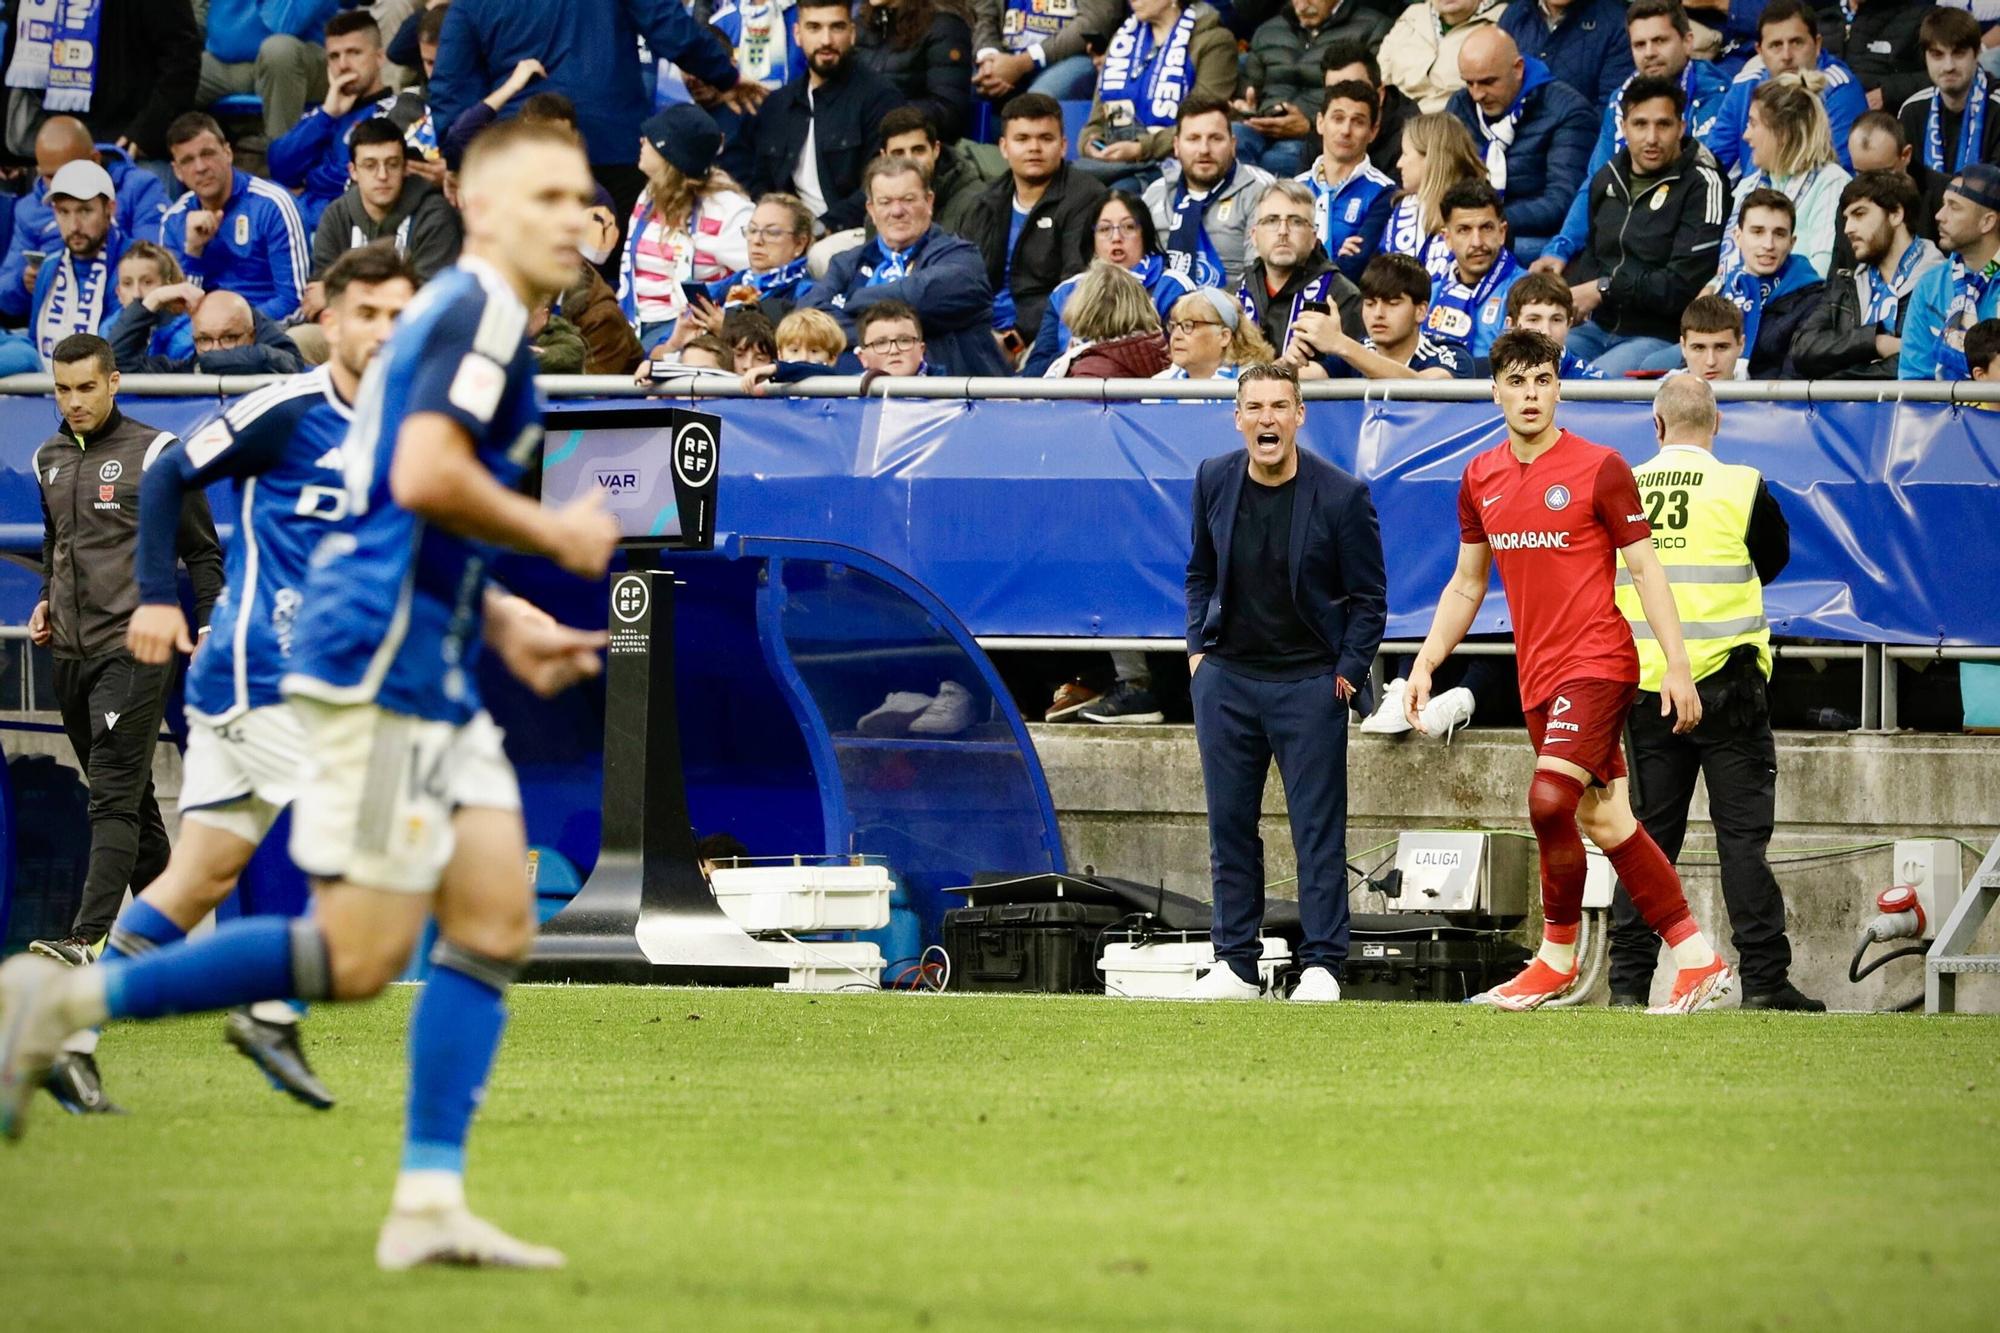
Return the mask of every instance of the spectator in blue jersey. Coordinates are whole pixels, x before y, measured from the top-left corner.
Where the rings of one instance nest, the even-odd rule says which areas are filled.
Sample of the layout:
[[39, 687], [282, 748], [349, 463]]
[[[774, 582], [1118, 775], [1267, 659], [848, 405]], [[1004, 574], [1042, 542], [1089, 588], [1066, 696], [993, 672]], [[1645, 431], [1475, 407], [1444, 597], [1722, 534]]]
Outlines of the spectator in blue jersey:
[[1107, 193], [1103, 184], [1064, 161], [1067, 144], [1060, 105], [1053, 99], [1032, 92], [1010, 99], [1000, 111], [1000, 147], [1010, 173], [983, 190], [966, 223], [965, 237], [981, 249], [994, 297], [991, 325], [1011, 363], [1018, 362], [1038, 335], [1051, 291], [1086, 265], [1090, 222]]
[[1301, 378], [1434, 379], [1464, 378], [1472, 373], [1472, 359], [1453, 344], [1432, 339], [1423, 332], [1432, 290], [1432, 279], [1421, 263], [1403, 254], [1382, 254], [1369, 261], [1359, 282], [1366, 338], [1357, 340], [1345, 334], [1334, 316], [1309, 313], [1300, 315], [1285, 360], [1296, 366]]
[[451, 0], [441, 35], [438, 58], [426, 91], [435, 124], [447, 128], [474, 103], [501, 84], [522, 60], [539, 60], [547, 76], [524, 87], [516, 99], [550, 89], [570, 98], [594, 176], [612, 193], [616, 217], [628, 218], [646, 183], [633, 155], [642, 122], [653, 113], [653, 72], [641, 62], [638, 48], [641, 37], [654, 57], [673, 62], [717, 90], [725, 103], [747, 114], [763, 99], [763, 85], [743, 84], [727, 49], [676, 0], [562, 0], [546, 3], [517, 0]]
[[[351, 186], [322, 212], [313, 239], [311, 272], [317, 280], [346, 252], [386, 238], [398, 252], [424, 282], [456, 261], [463, 237], [459, 215], [439, 190], [408, 172], [409, 149], [401, 131], [385, 116], [356, 124], [346, 140]], [[303, 314], [315, 319], [322, 304], [316, 281], [308, 289]]]
[[274, 141], [294, 126], [309, 103], [321, 100], [326, 94], [326, 69], [320, 44], [326, 22], [338, 7], [338, 0], [209, 0], [205, 7], [206, 41], [195, 98], [196, 107], [206, 107], [224, 96], [255, 93], [262, 101], [264, 136]]
[[43, 364], [48, 366], [54, 347], [77, 333], [100, 334], [119, 314], [118, 264], [129, 238], [116, 222], [115, 193], [110, 175], [98, 163], [85, 159], [66, 164], [49, 183], [47, 198], [59, 227], [60, 247], [40, 267], [33, 297], [29, 331]]
[[66, 114], [46, 119], [34, 137], [36, 177], [28, 190], [12, 202], [12, 230], [0, 268], [0, 312], [17, 320], [27, 312], [37, 276], [27, 258], [30, 253], [53, 254], [61, 244], [55, 213], [48, 199], [51, 180], [66, 166], [79, 160], [100, 164], [118, 195], [116, 224], [127, 239], [156, 237], [166, 202], [165, 192], [154, 175], [131, 164], [114, 145], [95, 145], [81, 121]]
[[1398, 177], [1404, 129], [1418, 114], [1416, 104], [1399, 89], [1384, 83], [1378, 62], [1369, 48], [1350, 42], [1342, 42], [1331, 45], [1324, 53], [1321, 82], [1323, 88], [1347, 81], [1361, 81], [1376, 90], [1377, 106], [1376, 127], [1368, 152], [1371, 162], [1393, 178]]
[[1500, 16], [1499, 27], [1513, 38], [1524, 57], [1541, 60], [1554, 78], [1575, 90], [1594, 108], [1607, 107], [1622, 83], [1634, 73], [1634, 64], [1627, 36], [1627, 12], [1621, 0], [1513, 0]]
[[874, 239], [834, 257], [824, 277], [809, 288], [800, 305], [827, 312], [851, 331], [862, 312], [878, 302], [894, 300], [913, 308], [921, 322], [928, 354], [943, 374], [1002, 377], [1013, 372], [991, 332], [992, 298], [985, 260], [975, 246], [936, 227], [932, 221], [932, 198], [923, 170], [907, 160], [879, 157], [868, 163], [861, 186], [876, 233]]
[[805, 73], [805, 54], [792, 38], [793, 0], [696, 0], [692, 11], [699, 22], [721, 33], [730, 46], [740, 78], [769, 87], [777, 87]]
[[364, 10], [346, 10], [331, 17], [325, 28], [327, 91], [324, 102], [306, 113], [291, 130], [269, 143], [268, 162], [272, 180], [298, 191], [298, 207], [306, 229], [316, 228], [321, 212], [348, 189], [351, 161], [348, 140], [357, 126], [372, 118], [387, 118], [400, 134], [408, 131], [424, 114], [423, 100], [415, 94], [401, 95], [384, 85], [382, 36], [374, 18]]
[[970, 127], [972, 103], [971, 85], [972, 43], [968, 22], [957, 13], [930, 0], [863, 0], [858, 9], [855, 59], [898, 90], [902, 104], [922, 107], [947, 142], [956, 142]]
[[[298, 348], [280, 325], [260, 314], [235, 292], [216, 290], [202, 292], [186, 284], [156, 289], [139, 302], [125, 308], [106, 334], [122, 373], [242, 375], [261, 374], [296, 374], [307, 368]], [[190, 307], [193, 355], [152, 354], [146, 351], [162, 320], [175, 319], [184, 307]]]
[[1235, 125], [1239, 159], [1278, 175], [1296, 175], [1310, 161], [1326, 84], [1322, 77], [1329, 53], [1337, 49], [1372, 50], [1391, 26], [1391, 15], [1363, 0], [1288, 0], [1277, 15], [1255, 27], [1243, 65], [1242, 86], [1232, 105], [1243, 118]]
[[1471, 32], [1459, 50], [1458, 67], [1465, 86], [1452, 95], [1447, 110], [1469, 129], [1483, 156], [1489, 181], [1505, 200], [1505, 213], [1513, 248], [1523, 262], [1532, 261], [1559, 230], [1574, 193], [1582, 186], [1596, 130], [1596, 111], [1580, 94], [1554, 79], [1540, 60], [1522, 57], [1512, 38], [1496, 26]]
[[1486, 181], [1472, 179], [1453, 187], [1442, 199], [1440, 213], [1454, 262], [1443, 278], [1435, 283], [1425, 330], [1436, 341], [1454, 343], [1470, 357], [1484, 357], [1504, 327], [1506, 298], [1512, 285], [1528, 272], [1508, 247], [1508, 227], [1499, 193]]
[[1921, 203], [1914, 182], [1902, 171], [1867, 171], [1848, 183], [1841, 196], [1842, 227], [1855, 263], [1833, 273], [1825, 300], [1800, 329], [1792, 359], [1805, 378], [1896, 379], [1904, 320], [1916, 283], [1944, 259], [1933, 243], [1913, 233], [1909, 222]]
[[1902, 101], [1897, 114], [1908, 144], [1915, 150], [1915, 161], [1927, 172], [1947, 181], [1963, 164], [2000, 161], [2000, 90], [1979, 67], [1981, 25], [1963, 9], [1933, 8], [1923, 17], [1920, 29], [1924, 62], [1932, 84]]
[[1571, 332], [1566, 349], [1614, 378], [1675, 346], [1679, 312], [1714, 276], [1718, 267], [1730, 194], [1710, 153], [1686, 128], [1684, 94], [1679, 80], [1646, 74], [1629, 82], [1621, 94], [1627, 143], [1588, 185], [1587, 244], [1566, 268], [1547, 254], [1532, 267], [1539, 273], [1565, 273], [1576, 313], [1587, 320]]
[[219, 125], [204, 112], [189, 112], [176, 119], [167, 134], [176, 175], [187, 190], [166, 209], [159, 237], [197, 287], [235, 291], [270, 319], [285, 321], [299, 309], [308, 274], [308, 250], [305, 230], [291, 195], [281, 187], [234, 168], [233, 152]]
[[[1672, 79], [1681, 84], [1685, 132], [1705, 145], [1729, 88], [1729, 79], [1712, 63], [1692, 58], [1692, 26], [1678, 0], [1635, 0], [1626, 11], [1626, 36], [1636, 75]], [[1544, 246], [1541, 256], [1531, 265], [1539, 271], [1555, 272], [1585, 249], [1588, 239], [1591, 191], [1583, 188], [1573, 197], [1559, 233]], [[1626, 144], [1623, 127], [1623, 85], [1603, 111], [1601, 127], [1584, 182], [1588, 185]]]
[[1336, 314], [1345, 333], [1357, 339], [1365, 335], [1359, 289], [1335, 267], [1318, 241], [1314, 229], [1315, 194], [1303, 183], [1289, 178], [1275, 181], [1257, 198], [1252, 231], [1257, 256], [1245, 271], [1237, 292], [1242, 309], [1273, 347], [1289, 351], [1292, 330], [1301, 315], [1308, 313]]
[[[1543, 272], [1531, 272], [1520, 279], [1509, 290], [1506, 307], [1506, 331], [1519, 329], [1543, 334], [1559, 346], [1563, 346], [1577, 322], [1577, 313], [1569, 285], [1560, 275]], [[1558, 367], [1559, 379], [1604, 379], [1603, 371], [1564, 348]], [[1475, 364], [1474, 375], [1482, 378], [1490, 376], [1490, 366], [1482, 362]]]
[[1215, 11], [1200, 0], [1132, 0], [1132, 16], [1120, 25], [1107, 44], [1092, 109], [1078, 149], [1078, 161], [1087, 172], [1127, 188], [1137, 188], [1150, 179], [1153, 165], [1171, 155], [1180, 104], [1192, 96], [1228, 99], [1238, 80], [1236, 42]]
[[1377, 250], [1396, 199], [1396, 182], [1373, 164], [1368, 155], [1379, 107], [1375, 88], [1358, 80], [1326, 86], [1317, 120], [1321, 152], [1310, 168], [1298, 176], [1315, 194], [1315, 229], [1321, 244], [1336, 265], [1348, 278], [1357, 280]]
[[[1826, 283], [1815, 268], [1794, 250], [1796, 216], [1792, 200], [1776, 190], [1758, 189], [1744, 199], [1734, 230], [1735, 258], [1718, 276], [1714, 293], [1730, 301], [1742, 314], [1747, 377], [1753, 379], [1797, 378], [1789, 363], [1799, 329], [1825, 299]], [[1681, 361], [1677, 354], [1670, 353], [1649, 360], [1646, 369], [1671, 369]]]
[[791, 192], [803, 200], [828, 233], [861, 226], [866, 204], [860, 181], [877, 147], [878, 126], [902, 101], [894, 87], [854, 60], [855, 25], [845, 0], [799, 0], [794, 11], [794, 37], [806, 56], [807, 70], [767, 98], [756, 120], [756, 162], [750, 186], [753, 197], [775, 190]]
[[2000, 225], [2000, 167], [1978, 162], [1958, 172], [1947, 191], [1937, 217], [1939, 247], [1951, 257], [1919, 280], [1909, 298], [1900, 347], [1898, 375], [1899, 379], [1956, 380], [1969, 378], [1970, 368], [1964, 348], [1966, 332], [1977, 323], [2000, 315]]
[[973, 90], [996, 104], [1021, 91], [1033, 91], [1062, 100], [1082, 100], [1090, 97], [1098, 75], [1093, 55], [1117, 28], [1126, 14], [1122, 0], [971, 0], [975, 68], [972, 78]]
[[1074, 336], [1064, 316], [1080, 279], [1081, 270], [1093, 260], [1101, 260], [1129, 271], [1139, 279], [1165, 327], [1176, 304], [1196, 287], [1187, 279], [1168, 267], [1150, 214], [1140, 200], [1128, 192], [1120, 191], [1104, 195], [1085, 219], [1078, 254], [1078, 273], [1064, 280], [1050, 294], [1040, 322], [1038, 333], [1022, 373], [1029, 376], [1041, 376], [1070, 345]]
[[[1747, 169], [1736, 185], [1737, 210], [1751, 193], [1769, 187], [1791, 198], [1796, 212], [1795, 246], [1822, 277], [1833, 270], [1832, 258], [1838, 236], [1838, 199], [1851, 175], [1835, 158], [1826, 114], [1813, 86], [1823, 78], [1817, 71], [1781, 74], [1763, 83], [1753, 95], [1745, 141], [1748, 149]], [[1731, 263], [1731, 244], [1726, 237], [1721, 262], [1726, 269]]]
[[1142, 196], [1159, 235], [1168, 267], [1197, 287], [1216, 286], [1234, 289], [1255, 254], [1251, 223], [1258, 200], [1272, 178], [1267, 172], [1237, 160], [1227, 102], [1208, 97], [1185, 98], [1177, 113], [1172, 158], [1164, 164], [1159, 178], [1146, 187]]
[[1847, 165], [1847, 138], [1855, 120], [1869, 109], [1864, 91], [1851, 69], [1823, 48], [1819, 20], [1814, 11], [1800, 0], [1770, 0], [1757, 18], [1757, 55], [1738, 72], [1717, 117], [1709, 144], [1725, 174], [1734, 177], [1748, 170], [1746, 135], [1752, 94], [1775, 74], [1819, 72], [1824, 80], [1818, 94], [1825, 108], [1835, 149], [1843, 166]]

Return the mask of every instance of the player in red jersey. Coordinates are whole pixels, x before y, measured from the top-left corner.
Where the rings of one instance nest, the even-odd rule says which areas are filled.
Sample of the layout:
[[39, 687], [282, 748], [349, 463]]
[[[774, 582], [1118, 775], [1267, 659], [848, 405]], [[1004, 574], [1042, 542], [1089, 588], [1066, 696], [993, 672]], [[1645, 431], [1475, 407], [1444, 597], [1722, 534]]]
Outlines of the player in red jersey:
[[1501, 335], [1490, 352], [1495, 394], [1507, 427], [1507, 440], [1470, 461], [1458, 498], [1461, 539], [1457, 565], [1406, 684], [1405, 706], [1413, 725], [1430, 694], [1433, 674], [1469, 630], [1487, 593], [1489, 569], [1496, 561], [1514, 628], [1522, 704], [1537, 759], [1528, 806], [1540, 854], [1544, 935], [1538, 954], [1520, 975], [1473, 1000], [1512, 1010], [1533, 1009], [1567, 993], [1577, 981], [1576, 945], [1587, 867], [1579, 829], [1603, 849], [1644, 918], [1672, 948], [1678, 971], [1671, 999], [1648, 1012], [1688, 1014], [1728, 993], [1734, 976], [1694, 922], [1673, 866], [1632, 814], [1620, 741], [1640, 676], [1632, 631], [1613, 600], [1620, 554], [1669, 666], [1661, 692], [1662, 715], [1674, 715], [1676, 733], [1693, 730], [1701, 713], [1668, 580], [1657, 558], [1630, 467], [1616, 451], [1579, 438], [1555, 424], [1561, 346], [1538, 332], [1516, 331]]

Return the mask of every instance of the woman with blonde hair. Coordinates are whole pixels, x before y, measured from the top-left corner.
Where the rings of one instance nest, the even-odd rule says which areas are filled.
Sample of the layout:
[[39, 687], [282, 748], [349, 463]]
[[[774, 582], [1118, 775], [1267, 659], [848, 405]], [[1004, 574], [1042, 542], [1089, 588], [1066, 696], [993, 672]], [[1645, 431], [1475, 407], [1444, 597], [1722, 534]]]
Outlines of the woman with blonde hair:
[[1063, 315], [1074, 337], [1069, 349], [1050, 366], [1045, 377], [1149, 378], [1169, 364], [1157, 310], [1142, 281], [1127, 269], [1106, 260], [1094, 260], [1079, 280]]
[[1415, 116], [1405, 127], [1397, 166], [1402, 186], [1384, 230], [1378, 253], [1398, 253], [1417, 259], [1436, 280], [1449, 276], [1454, 261], [1444, 235], [1440, 204], [1446, 193], [1463, 181], [1486, 178], [1486, 166], [1469, 130], [1454, 116], [1440, 112]]
[[1238, 300], [1215, 288], [1202, 288], [1187, 295], [1174, 305], [1168, 324], [1170, 367], [1153, 377], [1164, 380], [1234, 380], [1243, 365], [1276, 360], [1276, 355], [1255, 322], [1245, 319]]
[[1792, 200], [1796, 214], [1794, 252], [1804, 257], [1823, 278], [1831, 272], [1833, 247], [1839, 230], [1839, 198], [1852, 175], [1838, 163], [1829, 120], [1820, 95], [1826, 77], [1818, 70], [1777, 74], [1760, 86], [1751, 98], [1744, 135], [1751, 166], [1736, 188], [1731, 220], [1723, 243], [1721, 266], [1725, 272], [1740, 261], [1733, 238], [1744, 200], [1758, 189], [1773, 189]]
[[642, 124], [639, 165], [648, 183], [631, 216], [620, 274], [619, 301], [648, 351], [665, 342], [673, 352], [706, 329], [706, 323], [682, 318], [690, 307], [684, 285], [709, 283], [748, 267], [747, 229], [755, 207], [740, 185], [715, 165], [723, 138], [713, 119], [698, 106], [683, 103], [670, 106]]

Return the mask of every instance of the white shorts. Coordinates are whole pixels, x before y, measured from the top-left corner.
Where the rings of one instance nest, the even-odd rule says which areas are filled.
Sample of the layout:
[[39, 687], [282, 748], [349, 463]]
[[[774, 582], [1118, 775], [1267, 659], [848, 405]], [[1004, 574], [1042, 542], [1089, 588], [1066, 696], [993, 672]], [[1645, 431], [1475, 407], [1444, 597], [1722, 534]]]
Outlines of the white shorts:
[[297, 697], [291, 701], [307, 736], [308, 750], [295, 804], [290, 849], [294, 861], [309, 875], [394, 891], [432, 893], [454, 850], [453, 813], [462, 806], [520, 810], [520, 795], [514, 772], [504, 753], [501, 731], [483, 711], [461, 727], [388, 711], [371, 704], [333, 705]]
[[307, 746], [305, 731], [291, 707], [280, 704], [253, 709], [222, 723], [209, 723], [191, 714], [180, 801], [181, 817], [237, 836], [253, 845], [261, 842], [282, 810], [294, 800]]

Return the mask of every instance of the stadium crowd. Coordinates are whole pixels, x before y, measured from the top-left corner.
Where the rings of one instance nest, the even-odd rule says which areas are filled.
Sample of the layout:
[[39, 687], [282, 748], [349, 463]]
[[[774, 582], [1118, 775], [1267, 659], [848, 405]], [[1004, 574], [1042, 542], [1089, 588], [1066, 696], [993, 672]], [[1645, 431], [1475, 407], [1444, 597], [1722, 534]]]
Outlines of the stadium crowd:
[[1274, 355], [1308, 377], [1481, 377], [1493, 339], [1516, 326], [1564, 340], [1566, 376], [1966, 379], [2000, 371], [2000, 4], [1790, 0], [1686, 8], [1674, 0], [1018, 0], [309, 0], [9, 0], [4, 135], [12, 207], [0, 207], [0, 374], [46, 369], [50, 348], [79, 331], [105, 335], [124, 370], [292, 373], [324, 360], [321, 275], [347, 250], [388, 238], [425, 279], [457, 255], [456, 165], [474, 134], [504, 116], [566, 123], [584, 143], [599, 189], [580, 282], [535, 317], [544, 372], [739, 377], [751, 388], [828, 373], [1231, 378], [1241, 363]]

